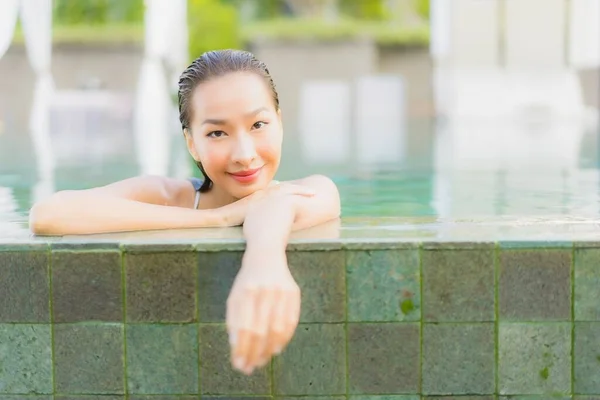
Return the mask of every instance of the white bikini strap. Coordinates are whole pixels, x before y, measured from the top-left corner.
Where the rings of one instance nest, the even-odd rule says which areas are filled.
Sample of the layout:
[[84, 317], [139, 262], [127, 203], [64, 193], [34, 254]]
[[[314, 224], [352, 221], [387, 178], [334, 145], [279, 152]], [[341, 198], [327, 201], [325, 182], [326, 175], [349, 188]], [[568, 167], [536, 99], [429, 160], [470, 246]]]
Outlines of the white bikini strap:
[[194, 205], [194, 209], [197, 209], [199, 204], [200, 196], [200, 192], [201, 191], [197, 190], [195, 196]]

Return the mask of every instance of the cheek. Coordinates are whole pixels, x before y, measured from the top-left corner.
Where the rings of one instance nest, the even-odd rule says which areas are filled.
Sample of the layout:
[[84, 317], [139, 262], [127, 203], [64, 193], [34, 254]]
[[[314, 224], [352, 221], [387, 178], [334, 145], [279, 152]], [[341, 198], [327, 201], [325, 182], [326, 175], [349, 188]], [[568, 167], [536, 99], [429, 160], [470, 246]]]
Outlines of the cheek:
[[279, 159], [281, 152], [282, 140], [282, 136], [280, 131], [274, 131], [269, 135], [256, 143], [256, 149], [258, 154], [263, 158], [267, 158], [271, 161], [276, 161]]
[[221, 169], [227, 165], [228, 159], [228, 154], [222, 146], [206, 145], [207, 144], [198, 146], [198, 152], [200, 160], [204, 167], [207, 172], [213, 170]]

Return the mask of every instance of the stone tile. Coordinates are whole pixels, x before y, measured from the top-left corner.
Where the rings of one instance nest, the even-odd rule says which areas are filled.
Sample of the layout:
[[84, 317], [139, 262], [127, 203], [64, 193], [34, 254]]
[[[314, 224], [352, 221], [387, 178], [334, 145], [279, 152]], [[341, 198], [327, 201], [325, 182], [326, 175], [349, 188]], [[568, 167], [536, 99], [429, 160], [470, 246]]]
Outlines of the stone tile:
[[426, 306], [423, 317], [424, 321], [447, 322], [494, 321], [494, 249], [489, 249], [477, 250], [423, 250], [422, 257], [423, 301]]
[[35, 393], [40, 394], [49, 394], [53, 393], [52, 380], [51, 349], [51, 336], [50, 325], [29, 325], [25, 324], [13, 325], [0, 324], [0, 372], [0, 393], [19, 394]]
[[426, 324], [423, 328], [423, 393], [431, 395], [490, 394], [495, 393], [495, 349], [494, 342], [495, 330], [493, 323], [477, 323], [475, 324]]
[[[302, 400], [346, 400], [346, 396], [340, 396], [301, 396]], [[295, 396], [291, 396], [289, 397], [276, 397], [273, 399], [280, 400], [299, 400], [299, 397]], [[249, 399], [251, 398], [246, 398], [249, 400], [253, 400], [255, 398]], [[219, 399], [213, 398], [214, 400], [218, 400]], [[420, 399], [416, 399], [414, 400], [418, 400]]]
[[119, 324], [83, 325], [60, 324], [54, 326], [54, 364], [56, 391], [60, 393], [99, 394], [124, 394], [124, 347], [123, 325]]
[[499, 309], [500, 319], [506, 321], [567, 321], [571, 319], [571, 263], [572, 259], [570, 250], [501, 250], [500, 255], [499, 288]]
[[348, 324], [348, 360], [349, 394], [386, 394], [415, 393], [419, 392], [420, 368], [420, 348], [419, 325], [411, 323], [377, 324]]
[[54, 322], [104, 321], [109, 322], [119, 322], [123, 320], [123, 303], [121, 255], [118, 251], [86, 252], [56, 251], [52, 253], [52, 274]]
[[348, 400], [421, 400], [420, 396], [416, 395], [351, 395]]
[[600, 394], [600, 323], [579, 322], [575, 324], [574, 357], [575, 378], [574, 387], [576, 393], [581, 394]]
[[[520, 395], [502, 396], [498, 396], [498, 400], [570, 400], [573, 398], [568, 395], [562, 395], [548, 394], [546, 395]], [[577, 399], [577, 396], [574, 397]]]
[[495, 396], [491, 395], [489, 396], [423, 396], [422, 399], [425, 400], [495, 400]]
[[72, 236], [63, 237], [63, 239], [51, 245], [52, 250], [88, 251], [108, 250], [112, 250], [116, 251], [120, 250], [120, 242], [117, 240], [94, 240], [87, 237], [85, 236]]
[[[201, 396], [197, 395], [177, 395], [167, 396], [161, 395], [157, 396], [156, 395], [152, 396], [129, 396], [129, 400], [199, 400]], [[203, 397], [204, 400], [207, 397]], [[99, 399], [97, 400], [101, 400], [103, 399]]]
[[546, 240], [518, 240], [514, 241], [508, 240], [502, 240], [498, 242], [499, 248], [504, 249], [519, 249], [540, 250], [544, 250], [560, 248], [567, 249], [572, 249], [575, 244], [571, 241], [558, 241], [554, 240], [550, 241]]
[[0, 294], [0, 323], [6, 322], [25, 323], [46, 323], [50, 322], [49, 304], [48, 251], [28, 251], [10, 252], [0, 252]]
[[197, 326], [193, 324], [187, 325], [136, 325], [127, 325], [126, 335], [127, 339], [127, 365], [128, 389], [130, 394], [198, 394], [198, 348]]
[[345, 285], [345, 253], [341, 251], [296, 251], [288, 253], [288, 263], [291, 272], [302, 291], [301, 322], [343, 322], [346, 316], [345, 305], [346, 298]]
[[[151, 253], [163, 253], [182, 252], [186, 253], [195, 251], [196, 244], [198, 240], [194, 238], [189, 234], [189, 230], [184, 229], [181, 236], [170, 236], [175, 231], [166, 231], [162, 230], [154, 231], [134, 232], [135, 237], [130, 239], [126, 239], [121, 242], [122, 247], [125, 252], [130, 254]], [[145, 238], [140, 235], [150, 235]]]
[[571, 327], [569, 323], [537, 324], [501, 323], [499, 327], [499, 394], [569, 394], [571, 385]]
[[198, 302], [199, 318], [200, 322], [225, 322], [226, 302], [233, 284], [235, 278], [240, 268], [243, 253], [238, 251], [225, 251], [223, 252], [199, 252], [199, 270], [198, 277], [199, 281]]
[[347, 251], [348, 321], [415, 321], [420, 319], [421, 309], [419, 269], [419, 254], [417, 249], [398, 250]]
[[[55, 400], [125, 400], [125, 395], [61, 395], [59, 396], [55, 396]], [[154, 397], [155, 400], [159, 400], [158, 398]], [[193, 398], [196, 399], [198, 398]]]
[[247, 376], [233, 369], [230, 360], [230, 347], [225, 326], [213, 324], [207, 325], [200, 324], [199, 333], [199, 347], [201, 394], [204, 399], [206, 395], [224, 395], [228, 394], [243, 395], [269, 395], [271, 386], [270, 379], [270, 366], [254, 371], [251, 376]]
[[196, 319], [197, 252], [189, 251], [187, 252], [175, 252], [155, 253], [149, 252], [125, 254], [127, 298], [127, 322], [190, 322]]
[[[422, 399], [425, 400], [495, 400], [495, 396], [491, 395], [487, 396], [423, 396]], [[513, 397], [511, 396], [511, 398], [515, 398]], [[543, 399], [538, 399], [541, 400]]]
[[575, 249], [574, 273], [575, 285], [574, 294], [574, 308], [576, 321], [600, 321], [600, 307], [598, 303], [598, 289], [600, 286], [600, 249], [596, 248], [592, 249]]
[[[249, 396], [245, 397], [246, 396], [208, 396], [205, 395], [201, 396], [202, 400], [272, 400], [275, 398], [271, 397]], [[327, 398], [323, 398], [321, 399], [327, 400]]]
[[423, 249], [428, 250], [441, 250], [445, 251], [450, 250], [489, 250], [493, 251], [495, 248], [495, 242], [471, 242], [467, 241], [451, 242], [445, 241], [435, 240], [433, 241], [426, 241], [422, 242]]
[[340, 395], [346, 393], [346, 379], [345, 368], [346, 364], [345, 343], [345, 330], [343, 324], [300, 324], [297, 328], [295, 334], [290, 343], [280, 356], [274, 359], [273, 364], [274, 394], [279, 395]]

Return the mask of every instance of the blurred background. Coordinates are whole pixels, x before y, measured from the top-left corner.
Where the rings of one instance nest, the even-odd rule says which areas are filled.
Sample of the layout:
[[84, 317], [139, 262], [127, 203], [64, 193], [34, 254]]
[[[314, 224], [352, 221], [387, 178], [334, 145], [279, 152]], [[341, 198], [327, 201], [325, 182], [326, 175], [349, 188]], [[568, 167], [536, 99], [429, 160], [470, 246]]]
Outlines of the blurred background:
[[183, 178], [198, 174], [185, 148], [176, 105], [177, 79], [185, 67], [205, 50], [244, 47], [268, 64], [279, 92], [285, 128], [283, 160], [278, 179], [291, 179], [318, 172], [331, 176], [341, 189], [344, 217], [416, 217], [432, 221], [444, 219], [561, 215], [567, 217], [598, 218], [600, 207], [598, 148], [600, 96], [600, 0], [1, 0], [0, 5], [0, 233], [25, 232], [27, 211], [34, 202], [58, 190], [89, 188], [140, 174], [168, 175]]

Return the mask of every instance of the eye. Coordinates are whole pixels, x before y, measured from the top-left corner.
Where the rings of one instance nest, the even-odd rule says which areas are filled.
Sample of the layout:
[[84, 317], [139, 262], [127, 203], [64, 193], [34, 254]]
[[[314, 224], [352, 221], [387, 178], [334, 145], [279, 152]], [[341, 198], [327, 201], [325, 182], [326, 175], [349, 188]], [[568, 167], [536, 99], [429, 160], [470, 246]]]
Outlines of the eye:
[[267, 125], [267, 123], [263, 121], [260, 121], [256, 122], [253, 126], [254, 129], [259, 129]]
[[212, 131], [205, 136], [213, 138], [219, 138], [226, 134], [222, 131]]

